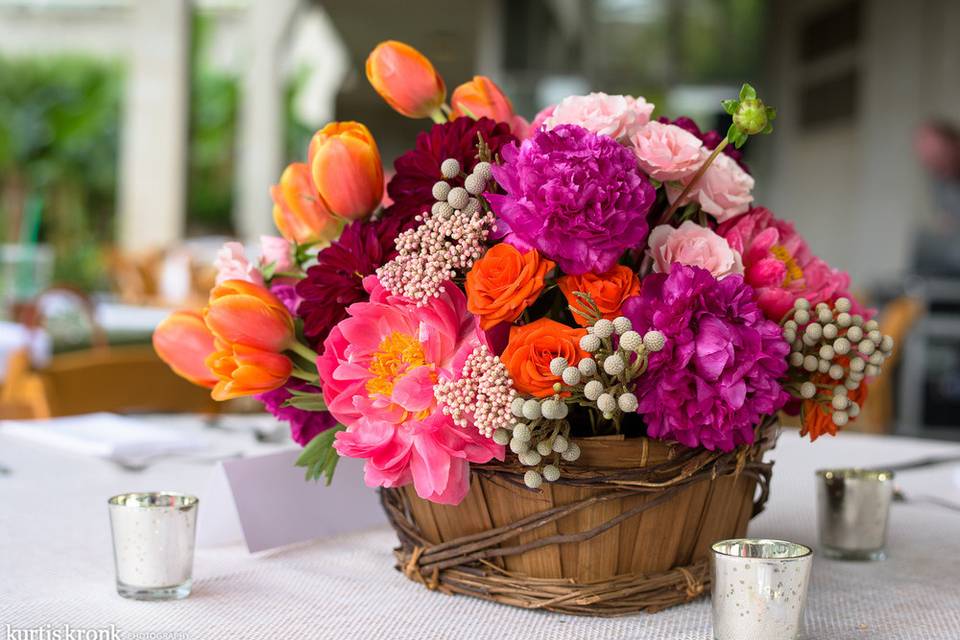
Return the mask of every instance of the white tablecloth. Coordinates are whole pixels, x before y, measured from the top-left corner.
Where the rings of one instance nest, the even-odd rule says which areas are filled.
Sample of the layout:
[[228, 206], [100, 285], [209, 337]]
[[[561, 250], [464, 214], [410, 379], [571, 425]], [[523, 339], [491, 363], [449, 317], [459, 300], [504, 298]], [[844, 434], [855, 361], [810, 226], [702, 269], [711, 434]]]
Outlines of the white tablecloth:
[[[390, 530], [379, 529], [250, 556], [240, 545], [197, 550], [194, 594], [184, 601], [160, 603], [131, 602], [115, 595], [106, 498], [121, 491], [161, 489], [202, 492], [210, 468], [171, 461], [135, 475], [100, 461], [57, 452], [4, 435], [0, 427], [0, 464], [11, 469], [0, 481], [0, 630], [68, 625], [72, 628], [115, 628], [126, 638], [234, 639], [301, 638], [528, 640], [627, 638], [635, 639], [704, 640], [711, 638], [709, 601], [705, 599], [656, 614], [613, 619], [590, 619], [527, 611], [467, 598], [429, 592], [394, 571], [391, 550], [396, 540]], [[896, 504], [893, 508], [887, 561], [875, 563], [849, 563], [815, 559], [806, 619], [809, 640], [957, 640], [960, 636], [960, 514], [936, 506]], [[847, 434], [811, 444], [786, 431], [772, 457], [777, 460], [768, 510], [752, 523], [751, 534], [816, 544], [813, 470], [824, 466], [875, 465], [935, 454], [960, 453], [960, 446], [937, 442]], [[908, 494], [934, 494], [960, 501], [958, 465], [902, 473], [897, 480]], [[196, 428], [179, 421], [170, 421], [171, 428]], [[217, 436], [224, 442], [241, 436], [225, 434]]]

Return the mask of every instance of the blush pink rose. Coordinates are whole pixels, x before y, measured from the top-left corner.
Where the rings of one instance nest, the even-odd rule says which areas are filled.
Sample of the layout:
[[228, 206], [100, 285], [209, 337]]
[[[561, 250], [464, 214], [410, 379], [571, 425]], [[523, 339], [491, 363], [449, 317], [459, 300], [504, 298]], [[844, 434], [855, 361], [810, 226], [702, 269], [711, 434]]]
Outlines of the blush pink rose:
[[246, 257], [243, 245], [238, 242], [227, 242], [220, 249], [214, 262], [214, 266], [218, 271], [214, 282], [218, 285], [227, 280], [242, 280], [263, 286], [264, 282], [262, 275], [258, 268], [249, 262]]
[[726, 240], [710, 229], [688, 220], [682, 223], [677, 229], [667, 225], [660, 225], [651, 231], [648, 241], [650, 252], [653, 259], [653, 267], [656, 272], [669, 273], [672, 264], [679, 263], [684, 265], [700, 267], [707, 270], [715, 277], [719, 279], [731, 274], [743, 274], [743, 266], [739, 252], [732, 249]]
[[675, 125], [651, 121], [637, 131], [630, 139], [641, 168], [651, 177], [662, 182], [681, 180], [691, 177], [700, 167], [705, 159], [702, 141], [691, 133]]
[[543, 123], [548, 130], [563, 124], [572, 124], [580, 126], [598, 135], [606, 135], [617, 139], [630, 137], [640, 128], [648, 123], [654, 106], [641, 97], [637, 98], [621, 95], [609, 95], [599, 92], [581, 96], [570, 96], [562, 100], [554, 109], [552, 113]]
[[274, 264], [274, 273], [288, 273], [297, 270], [292, 253], [292, 245], [285, 238], [273, 236], [264, 236], [260, 236], [261, 254], [261, 263], [264, 265]]
[[[748, 211], [753, 201], [752, 191], [755, 180], [730, 157], [721, 153], [714, 160], [682, 203], [683, 206], [694, 199], [704, 211], [712, 215], [719, 222], [724, 222]], [[668, 185], [667, 194], [672, 202], [677, 198], [684, 187], [676, 185]], [[708, 155], [707, 151], [703, 150], [704, 157]]]

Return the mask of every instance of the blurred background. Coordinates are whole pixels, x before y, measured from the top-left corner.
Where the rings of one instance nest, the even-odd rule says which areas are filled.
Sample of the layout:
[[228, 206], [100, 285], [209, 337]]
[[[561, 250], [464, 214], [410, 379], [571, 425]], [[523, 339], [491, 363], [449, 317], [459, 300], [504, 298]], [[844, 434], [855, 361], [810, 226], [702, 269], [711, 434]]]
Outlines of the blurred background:
[[795, 223], [821, 258], [850, 272], [859, 294], [880, 311], [883, 330], [899, 340], [898, 359], [875, 384], [861, 430], [960, 439], [960, 24], [960, 2], [949, 0], [484, 0], [461, 2], [338, 0], [0, 0], [0, 409], [0, 415], [49, 416], [96, 410], [213, 410], [204, 393], [170, 375], [149, 350], [149, 332], [170, 308], [200, 305], [213, 279], [213, 255], [228, 236], [253, 244], [261, 234], [273, 234], [268, 190], [287, 162], [304, 158], [310, 133], [332, 119], [360, 119], [374, 132], [387, 166], [428, 123], [404, 119], [387, 107], [366, 82], [362, 66], [368, 52], [382, 39], [398, 39], [416, 46], [434, 62], [451, 89], [476, 73], [493, 77], [527, 119], [564, 96], [594, 90], [642, 95], [657, 105], [656, 115], [690, 115], [704, 128], [727, 128], [719, 103], [749, 80], [778, 111], [775, 134], [750, 140], [746, 158], [757, 180], [756, 201]]

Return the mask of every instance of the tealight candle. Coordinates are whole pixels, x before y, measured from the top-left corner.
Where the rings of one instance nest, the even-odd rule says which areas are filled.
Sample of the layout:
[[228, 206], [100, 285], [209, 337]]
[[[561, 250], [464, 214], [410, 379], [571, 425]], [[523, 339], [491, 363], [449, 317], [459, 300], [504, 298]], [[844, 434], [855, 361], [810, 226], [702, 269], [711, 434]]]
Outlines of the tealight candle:
[[712, 597], [713, 631], [715, 640], [794, 640], [800, 636], [812, 558], [812, 550], [804, 545], [778, 540], [754, 539], [730, 539], [713, 544], [713, 582]]
[[892, 471], [852, 469], [817, 470], [818, 515], [820, 543], [825, 556], [837, 559], [858, 560], [879, 560], [885, 558], [885, 544], [889, 510], [894, 488]]
[[191, 590], [198, 498], [169, 492], [132, 493], [113, 496], [108, 502], [113, 540], [117, 589], [120, 596], [142, 600], [180, 599], [187, 597]]

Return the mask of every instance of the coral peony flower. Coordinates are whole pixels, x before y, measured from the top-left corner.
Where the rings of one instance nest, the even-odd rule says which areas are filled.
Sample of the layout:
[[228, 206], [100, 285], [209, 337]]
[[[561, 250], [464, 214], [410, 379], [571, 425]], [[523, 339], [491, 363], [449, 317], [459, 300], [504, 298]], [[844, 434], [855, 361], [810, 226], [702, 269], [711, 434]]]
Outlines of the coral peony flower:
[[[815, 305], [821, 302], [832, 303], [839, 297], [852, 298], [849, 293], [850, 277], [845, 272], [831, 268], [827, 263], [813, 255], [804, 239], [798, 234], [792, 224], [778, 219], [766, 208], [756, 207], [744, 215], [720, 225], [717, 231], [743, 258], [746, 282], [757, 291], [759, 305], [767, 317], [779, 322], [799, 297], [805, 298]], [[858, 304], [857, 312], [864, 313]]]
[[552, 261], [542, 258], [535, 249], [523, 253], [507, 243], [500, 243], [488, 250], [483, 257], [475, 262], [466, 277], [466, 290], [468, 298], [468, 311], [479, 317], [481, 329], [487, 330], [502, 322], [511, 322], [519, 317], [526, 308], [534, 302], [543, 290], [545, 275], [555, 266]]
[[229, 280], [217, 286], [211, 291], [208, 305], [204, 310], [203, 315], [206, 325], [218, 340], [228, 345], [240, 344], [258, 350], [276, 353], [287, 349], [295, 338], [292, 316], [280, 300], [263, 287], [240, 280]]
[[465, 295], [452, 283], [447, 283], [440, 295], [423, 308], [387, 292], [373, 275], [363, 281], [370, 300], [349, 306], [348, 317], [330, 331], [317, 364], [328, 409], [348, 430], [338, 433], [334, 447], [342, 455], [365, 459], [365, 481], [370, 486], [396, 487], [412, 482], [419, 496], [446, 505], [459, 503], [469, 490], [469, 463], [503, 459], [504, 449], [475, 430], [456, 427], [451, 417], [439, 411], [433, 387], [440, 381], [453, 379], [460, 373], [454, 365], [482, 344], [476, 318], [467, 312]]
[[304, 163], [292, 163], [284, 171], [278, 184], [271, 187], [270, 192], [274, 204], [273, 213], [274, 224], [285, 239], [296, 244], [325, 246], [340, 234], [344, 221], [330, 213], [320, 199], [308, 165]]
[[286, 385], [256, 396], [257, 400], [263, 404], [267, 412], [279, 420], [286, 422], [290, 425], [292, 439], [302, 446], [306, 446], [318, 434], [335, 426], [338, 421], [327, 411], [310, 411], [289, 406], [284, 406], [285, 402], [294, 395], [290, 391], [306, 392], [318, 394], [322, 393], [321, 389], [304, 381], [291, 378]]
[[677, 126], [651, 121], [632, 135], [630, 141], [642, 169], [651, 177], [662, 182], [689, 178], [701, 167], [705, 158], [702, 152], [703, 144], [696, 136]]
[[273, 264], [273, 273], [288, 273], [297, 270], [293, 257], [292, 248], [291, 244], [285, 238], [279, 237], [262, 235], [260, 238], [261, 254], [261, 264], [266, 265]]
[[[713, 161], [681, 204], [696, 200], [704, 211], [711, 214], [721, 223], [747, 212], [753, 200], [752, 190], [754, 186], [754, 179], [747, 173], [730, 157], [721, 153]], [[682, 187], [667, 186], [667, 194], [672, 202], [679, 197]]]
[[527, 325], [511, 327], [508, 345], [500, 357], [507, 368], [518, 392], [541, 398], [554, 395], [553, 385], [561, 380], [552, 373], [549, 366], [551, 360], [556, 357], [565, 357], [569, 363], [575, 363], [588, 354], [579, 347], [579, 341], [586, 331], [582, 329], [569, 327], [548, 318], [541, 318]]
[[702, 268], [675, 264], [669, 274], [651, 274], [644, 279], [641, 294], [626, 301], [623, 312], [640, 334], [657, 329], [666, 336], [666, 346], [662, 351], [650, 354], [647, 372], [638, 379], [635, 391], [640, 401], [638, 410], [647, 426], [649, 437], [665, 440], [675, 440], [686, 446], [729, 451], [739, 445], [753, 443], [754, 429], [763, 417], [780, 409], [789, 398], [779, 381], [787, 372], [790, 346], [784, 341], [778, 323], [765, 319], [754, 299], [754, 291], [736, 274], [718, 281]]
[[[411, 222], [415, 216], [430, 210], [435, 201], [432, 192], [433, 185], [442, 178], [440, 166], [445, 159], [452, 158], [458, 160], [465, 173], [469, 174], [476, 165], [478, 136], [484, 140], [494, 155], [499, 154], [504, 146], [515, 140], [508, 125], [484, 117], [474, 121], [468, 118], [457, 118], [451, 122], [432, 126], [430, 130], [418, 134], [414, 148], [399, 156], [394, 163], [396, 173], [387, 186], [388, 193], [393, 203], [384, 213]], [[446, 180], [453, 186], [463, 186], [463, 178]]]
[[426, 118], [438, 113], [446, 97], [446, 89], [444, 81], [428, 59], [416, 49], [404, 43], [392, 40], [379, 43], [369, 55], [366, 61], [366, 76], [371, 85], [391, 107], [404, 116], [411, 118]]
[[[657, 121], [663, 124], [672, 124], [683, 129], [692, 134], [702, 141], [705, 148], [710, 151], [714, 150], [726, 136], [715, 130], [702, 131], [696, 123], [691, 118], [683, 116], [671, 121], [668, 117], [662, 116]], [[728, 145], [723, 149], [722, 153], [729, 156], [732, 159], [745, 171], [750, 172], [747, 166], [743, 161], [743, 152], [732, 145]]]
[[[569, 306], [586, 311], [587, 307], [583, 300], [574, 295], [575, 291], [589, 294], [605, 319], [613, 319], [621, 314], [621, 308], [625, 300], [639, 293], [641, 286], [640, 280], [630, 268], [622, 265], [615, 265], [612, 269], [601, 274], [588, 273], [577, 276], [565, 275], [558, 280], [558, 284], [566, 299]], [[587, 316], [572, 312], [575, 321], [583, 327], [592, 324]]]
[[264, 284], [263, 277], [259, 269], [246, 259], [244, 246], [238, 242], [226, 242], [218, 252], [213, 266], [218, 270], [214, 283], [218, 285], [228, 280], [241, 280], [258, 285]]
[[453, 92], [451, 99], [451, 108], [455, 117], [467, 116], [475, 119], [486, 117], [498, 122], [503, 122], [509, 124], [514, 135], [521, 139], [526, 137], [527, 130], [529, 126], [523, 118], [515, 114], [511, 102], [494, 82], [485, 76], [475, 76], [472, 80], [458, 86]]
[[641, 127], [648, 123], [654, 106], [641, 97], [637, 98], [621, 95], [608, 95], [599, 91], [583, 96], [569, 96], [556, 105], [550, 116], [545, 120], [544, 125], [547, 129], [552, 129], [560, 125], [569, 124], [580, 126], [595, 134], [609, 136], [617, 139], [630, 137]]
[[724, 238], [710, 229], [687, 220], [677, 228], [666, 225], [660, 225], [651, 231], [648, 243], [653, 262], [654, 271], [668, 273], [672, 264], [677, 263], [704, 268], [718, 279], [734, 273], [743, 274], [743, 266], [740, 253], [732, 249]]
[[355, 220], [369, 216], [381, 202], [384, 188], [383, 170], [379, 150], [371, 133], [363, 124], [356, 122], [332, 122], [313, 135], [308, 151], [308, 160], [313, 181], [323, 204], [331, 212], [348, 220]]
[[196, 310], [177, 310], [158, 324], [152, 336], [153, 347], [158, 356], [179, 376], [197, 385], [211, 388], [217, 383], [217, 378], [205, 364], [206, 358], [215, 351], [214, 337], [204, 323], [201, 312]]
[[542, 130], [518, 146], [514, 144], [502, 150], [504, 164], [493, 167], [493, 176], [507, 194], [488, 194], [487, 198], [498, 219], [498, 227], [510, 243], [525, 251], [534, 246], [545, 256], [558, 263], [564, 272], [575, 275], [590, 272], [600, 273], [611, 269], [626, 249], [642, 245], [647, 235], [646, 215], [655, 199], [655, 191], [647, 178], [639, 169], [633, 153], [608, 136], [596, 135], [576, 125], [562, 125], [548, 131]]
[[347, 306], [365, 300], [369, 297], [363, 286], [363, 280], [396, 255], [394, 242], [399, 230], [399, 219], [386, 217], [377, 221], [358, 221], [347, 226], [339, 240], [318, 254], [316, 264], [308, 268], [305, 278], [296, 285], [296, 293], [301, 300], [297, 310], [298, 316], [304, 320], [304, 333], [314, 348], [322, 344], [331, 329], [347, 316]]
[[265, 393], [283, 386], [288, 380], [292, 371], [292, 361], [284, 355], [271, 351], [267, 351], [241, 344], [230, 344], [217, 340], [217, 350], [206, 359], [206, 366], [217, 376], [218, 380], [211, 394], [214, 400], [223, 401], [239, 397]]

